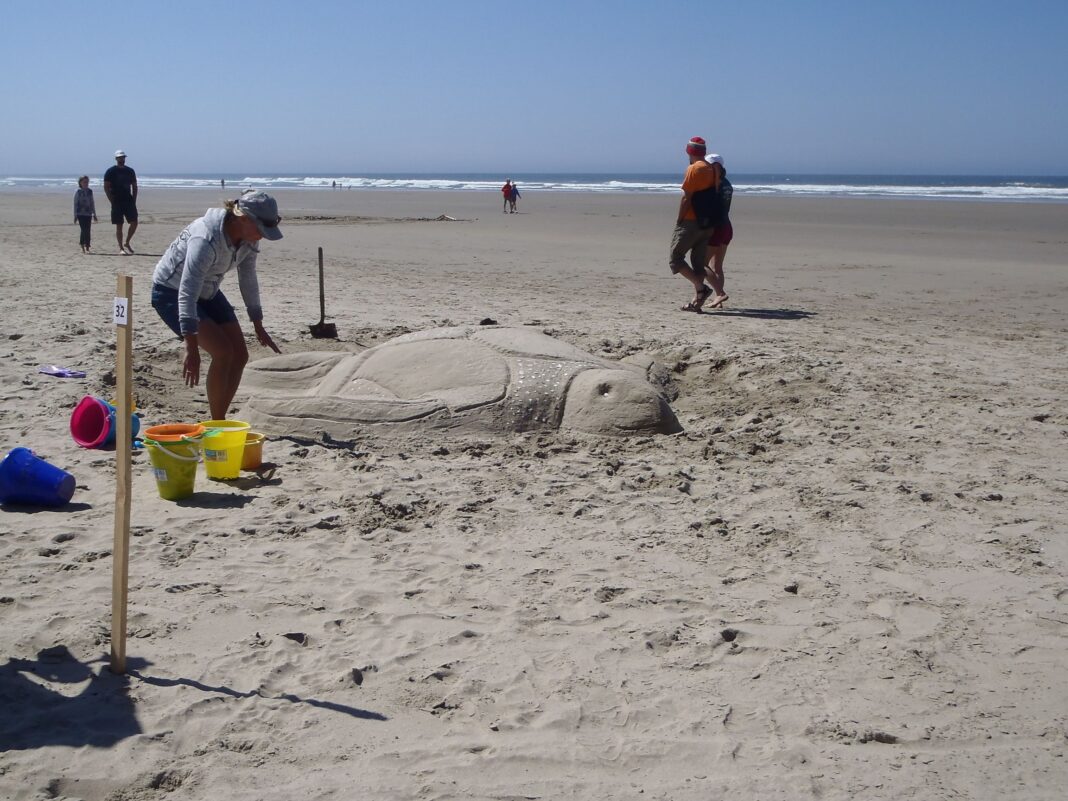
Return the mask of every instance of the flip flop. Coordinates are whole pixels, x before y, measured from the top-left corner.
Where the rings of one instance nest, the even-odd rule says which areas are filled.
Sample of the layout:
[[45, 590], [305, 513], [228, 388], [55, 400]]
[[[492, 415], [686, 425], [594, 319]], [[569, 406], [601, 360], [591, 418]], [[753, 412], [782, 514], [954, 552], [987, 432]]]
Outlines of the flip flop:
[[702, 307], [691, 302], [680, 308], [680, 310], [688, 312], [693, 312], [699, 314], [703, 314]]
[[52, 365], [41, 365], [38, 372], [45, 374], [63, 378], [84, 378], [87, 374], [83, 371]]
[[724, 295], [723, 297], [716, 300], [713, 303], [709, 304], [709, 308], [717, 309], [722, 307], [723, 303], [730, 299], [728, 295]]

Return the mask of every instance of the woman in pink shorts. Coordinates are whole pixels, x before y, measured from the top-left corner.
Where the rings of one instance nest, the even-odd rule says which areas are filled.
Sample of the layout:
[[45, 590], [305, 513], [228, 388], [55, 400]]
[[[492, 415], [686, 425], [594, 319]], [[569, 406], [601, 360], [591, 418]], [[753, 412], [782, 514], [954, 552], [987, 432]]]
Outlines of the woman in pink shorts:
[[733, 237], [733, 228], [729, 218], [730, 207], [733, 194], [733, 187], [727, 178], [723, 158], [717, 154], [711, 154], [705, 158], [711, 164], [716, 175], [716, 185], [719, 203], [722, 214], [716, 222], [708, 243], [706, 271], [715, 294], [706, 308], [720, 308], [729, 297], [725, 292], [723, 266], [726, 250]]

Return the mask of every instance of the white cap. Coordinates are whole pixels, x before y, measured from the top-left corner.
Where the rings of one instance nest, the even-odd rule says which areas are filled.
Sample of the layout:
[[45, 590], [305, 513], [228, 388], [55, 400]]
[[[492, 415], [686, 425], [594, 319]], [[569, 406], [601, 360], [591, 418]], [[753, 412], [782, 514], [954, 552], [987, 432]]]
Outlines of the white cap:
[[724, 161], [722, 156], [718, 154], [708, 154], [705, 158], [706, 161], [711, 164], [718, 164], [725, 167]]
[[115, 152], [114, 157], [117, 158], [124, 158], [126, 157], [126, 153], [122, 150], [120, 149]]

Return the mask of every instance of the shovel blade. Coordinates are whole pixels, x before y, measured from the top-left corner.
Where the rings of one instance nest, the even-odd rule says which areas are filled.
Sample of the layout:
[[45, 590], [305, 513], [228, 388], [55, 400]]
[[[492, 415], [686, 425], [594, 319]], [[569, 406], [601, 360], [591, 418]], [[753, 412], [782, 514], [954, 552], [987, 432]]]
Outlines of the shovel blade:
[[313, 338], [328, 338], [337, 339], [338, 335], [335, 323], [317, 323], [310, 326], [310, 332]]

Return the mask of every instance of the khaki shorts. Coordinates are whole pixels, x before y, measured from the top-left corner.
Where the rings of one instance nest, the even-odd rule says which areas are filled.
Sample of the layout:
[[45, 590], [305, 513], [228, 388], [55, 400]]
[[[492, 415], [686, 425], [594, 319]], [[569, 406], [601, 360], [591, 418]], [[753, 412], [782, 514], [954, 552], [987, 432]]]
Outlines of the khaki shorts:
[[[696, 274], [703, 274], [707, 257], [707, 250], [710, 228], [701, 228], [696, 220], [684, 220], [676, 225], [672, 238], [670, 258], [669, 264], [672, 274], [677, 274], [681, 267], [689, 266]], [[690, 262], [688, 266], [686, 259], [688, 253], [690, 257]]]

